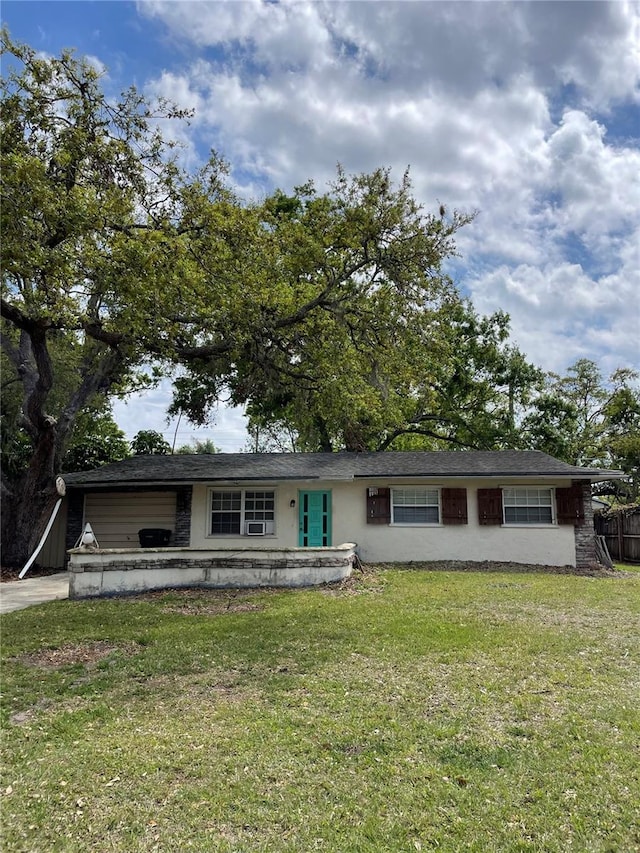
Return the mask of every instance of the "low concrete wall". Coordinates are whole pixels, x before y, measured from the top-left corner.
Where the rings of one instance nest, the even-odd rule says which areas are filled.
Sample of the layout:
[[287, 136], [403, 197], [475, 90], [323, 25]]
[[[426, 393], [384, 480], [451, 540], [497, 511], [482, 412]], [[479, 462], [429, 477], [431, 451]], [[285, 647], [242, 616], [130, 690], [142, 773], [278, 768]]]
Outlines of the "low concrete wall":
[[239, 588], [244, 587], [294, 587], [309, 586], [342, 580], [351, 574], [354, 562], [356, 546], [353, 542], [329, 548], [248, 549], [192, 549], [184, 548], [71, 550], [69, 566], [70, 578], [69, 597], [73, 599], [138, 592], [175, 587]]

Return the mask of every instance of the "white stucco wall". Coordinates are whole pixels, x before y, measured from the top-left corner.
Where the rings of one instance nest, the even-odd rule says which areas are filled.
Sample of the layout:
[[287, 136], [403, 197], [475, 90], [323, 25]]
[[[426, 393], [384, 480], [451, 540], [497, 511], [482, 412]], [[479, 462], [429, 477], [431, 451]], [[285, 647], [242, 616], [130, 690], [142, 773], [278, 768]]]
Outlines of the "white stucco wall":
[[[262, 537], [213, 537], [206, 535], [209, 519], [208, 497], [209, 487], [196, 484], [193, 489], [191, 547], [198, 548], [225, 547], [294, 547], [298, 545], [298, 490], [328, 490], [332, 496], [332, 543], [357, 542], [359, 557], [365, 562], [396, 562], [442, 560], [503, 561], [545, 565], [576, 565], [574, 529], [571, 525], [480, 526], [478, 522], [477, 489], [503, 486], [524, 485], [552, 487], [564, 487], [571, 484], [566, 478], [552, 481], [526, 479], [506, 482], [502, 480], [479, 480], [469, 481], [434, 479], [429, 485], [444, 487], [466, 487], [469, 523], [465, 525], [413, 526], [397, 525], [371, 525], [366, 523], [366, 489], [370, 486], [387, 486], [391, 484], [382, 480], [362, 480], [343, 482], [314, 481], [307, 483], [258, 483], [229, 485], [235, 488], [273, 488], [276, 493], [276, 526], [274, 535]], [[406, 479], [393, 484], [399, 486], [426, 482]], [[293, 499], [296, 507], [289, 506]]]

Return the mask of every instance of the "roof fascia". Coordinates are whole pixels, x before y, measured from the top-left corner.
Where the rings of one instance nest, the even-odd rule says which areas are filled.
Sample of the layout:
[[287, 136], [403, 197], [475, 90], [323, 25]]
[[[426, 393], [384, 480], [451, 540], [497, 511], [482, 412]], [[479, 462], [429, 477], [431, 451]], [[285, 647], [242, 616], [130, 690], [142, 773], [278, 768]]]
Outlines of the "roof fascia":
[[584, 479], [593, 482], [601, 482], [613, 479], [622, 479], [626, 476], [623, 471], [612, 470], [577, 469], [561, 472], [540, 472], [534, 471], [512, 472], [497, 471], [493, 472], [466, 472], [462, 473], [442, 472], [425, 473], [397, 472], [393, 474], [381, 473], [358, 474], [341, 477], [316, 475], [303, 477], [289, 476], [219, 478], [211, 477], [174, 479], [88, 481], [75, 483], [67, 483], [67, 488], [75, 490], [85, 489], [111, 489], [121, 487], [165, 487], [207, 484], [234, 485], [249, 482], [271, 483], [276, 482], [288, 482], [311, 483], [320, 481], [331, 482], [351, 482], [358, 480], [438, 479], [506, 479], [532, 478], [537, 479]]

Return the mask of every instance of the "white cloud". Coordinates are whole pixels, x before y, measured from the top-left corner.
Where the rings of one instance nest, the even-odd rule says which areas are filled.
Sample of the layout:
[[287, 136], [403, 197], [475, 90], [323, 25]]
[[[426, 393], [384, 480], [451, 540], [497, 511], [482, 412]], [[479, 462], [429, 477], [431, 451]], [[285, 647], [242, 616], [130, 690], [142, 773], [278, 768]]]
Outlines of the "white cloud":
[[232, 51], [242, 45], [250, 45], [256, 61], [268, 65], [294, 66], [299, 65], [309, 66], [322, 61], [328, 54], [330, 36], [320, 16], [323, 7], [321, 3], [295, 2], [264, 3], [259, 0], [240, 0], [240, 2], [144, 2], [137, 4], [141, 14], [162, 19], [176, 36], [200, 47], [215, 46], [226, 46]]
[[413, 91], [426, 85], [469, 95], [493, 81], [502, 86], [527, 71], [542, 88], [573, 84], [589, 103], [604, 107], [612, 101], [639, 96], [640, 70], [640, 16], [637, 5], [631, 2], [486, 3], [448, 2], [399, 3], [388, 0], [367, 3], [295, 2], [264, 3], [253, 0], [230, 2], [171, 2], [151, 0], [137, 4], [142, 14], [162, 20], [176, 37], [200, 47], [228, 47], [231, 60], [242, 50], [249, 50], [254, 60], [269, 70], [297, 68], [309, 70], [336, 64], [354, 64], [371, 75], [380, 75], [399, 91]]
[[552, 184], [560, 195], [562, 212], [558, 224], [564, 231], [575, 231], [591, 238], [609, 234], [637, 222], [640, 211], [640, 151], [627, 147], [615, 148], [606, 144], [606, 128], [580, 111], [568, 110], [563, 116], [561, 124], [549, 140]]
[[[558, 49], [562, 51], [562, 35], [578, 24], [579, 32], [574, 32], [571, 46], [564, 55], [554, 55], [552, 60], [563, 82], [574, 84], [583, 95], [585, 101], [589, 106], [607, 110], [614, 102], [629, 99], [640, 102], [640, 17], [638, 4], [622, 0], [616, 2], [548, 3], [545, 10], [548, 33], [556, 44]], [[571, 6], [577, 7], [577, 15], [572, 15]], [[563, 19], [565, 15], [571, 15], [571, 20]]]
[[640, 218], [640, 152], [633, 139], [621, 143], [614, 133], [618, 104], [638, 101], [640, 73], [640, 8], [634, 3], [388, 3], [160, 3], [140, 4], [142, 13], [164, 21], [173, 37], [194, 46], [193, 62], [155, 78], [152, 89], [197, 108], [194, 129], [230, 159], [240, 191], [258, 194], [264, 186], [289, 188], [313, 176], [320, 187], [333, 177], [338, 160], [349, 171], [369, 171], [381, 165], [391, 166], [397, 179], [410, 164], [416, 194], [431, 210], [437, 202], [481, 212], [476, 221], [459, 235], [465, 262], [454, 267], [460, 284], [467, 287], [480, 311], [504, 309], [511, 314], [515, 339], [536, 363], [561, 371], [579, 356], [601, 359], [605, 372], [623, 363], [638, 363], [638, 234], [633, 232]]
[[523, 265], [513, 268], [501, 266], [472, 283], [472, 295], [475, 306], [485, 314], [501, 308], [511, 314], [513, 338], [535, 363], [547, 370], [562, 372], [578, 358], [585, 357], [600, 361], [605, 372], [611, 372], [616, 368], [624, 365], [639, 367], [638, 334], [640, 323], [637, 295], [640, 289], [640, 252], [628, 250], [618, 273], [598, 280], [591, 277], [577, 264], [556, 264], [540, 267]]

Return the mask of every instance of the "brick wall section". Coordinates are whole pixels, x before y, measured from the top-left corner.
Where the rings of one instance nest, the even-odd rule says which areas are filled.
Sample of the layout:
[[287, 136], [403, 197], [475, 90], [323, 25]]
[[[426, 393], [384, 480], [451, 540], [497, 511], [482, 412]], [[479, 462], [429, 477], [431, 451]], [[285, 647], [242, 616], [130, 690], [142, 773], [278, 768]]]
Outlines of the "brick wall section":
[[581, 525], [574, 528], [576, 556], [576, 569], [581, 570], [587, 570], [597, 563], [595, 534], [590, 481], [575, 480], [572, 485], [579, 486], [582, 490], [584, 513], [584, 521]]
[[[67, 550], [74, 548], [83, 530], [84, 500], [84, 493], [74, 490], [67, 493], [67, 516], [66, 539], [65, 546]], [[68, 554], [66, 559], [68, 562]]]
[[154, 549], [150, 549], [150, 555], [145, 557], [144, 563], [126, 559], [125, 555], [108, 562], [101, 562], [98, 566], [94, 563], [83, 563], [78, 557], [71, 570], [77, 573], [88, 572], [129, 571], [145, 569], [151, 570], [170, 569], [197, 569], [201, 570], [216, 569], [257, 569], [268, 570], [338, 567], [347, 567], [353, 563], [352, 555], [333, 554], [326, 556], [317, 556], [307, 559], [265, 558], [247, 556], [242, 558], [236, 557], [188, 557], [162, 558], [160, 548], [158, 559], [151, 558]]
[[176, 510], [175, 529], [172, 540], [172, 547], [190, 547], [190, 541], [192, 494], [193, 490], [192, 486], [185, 486], [176, 488]]

